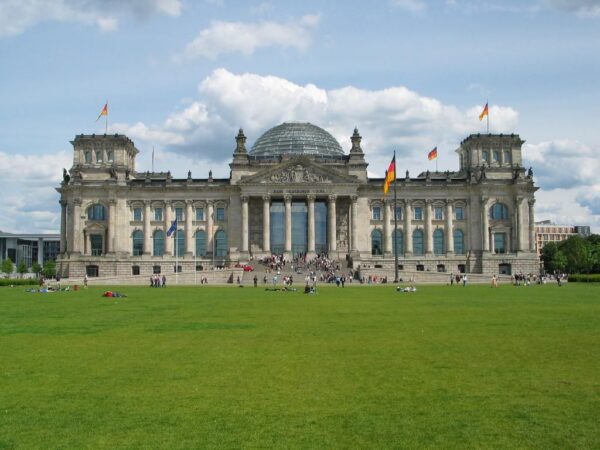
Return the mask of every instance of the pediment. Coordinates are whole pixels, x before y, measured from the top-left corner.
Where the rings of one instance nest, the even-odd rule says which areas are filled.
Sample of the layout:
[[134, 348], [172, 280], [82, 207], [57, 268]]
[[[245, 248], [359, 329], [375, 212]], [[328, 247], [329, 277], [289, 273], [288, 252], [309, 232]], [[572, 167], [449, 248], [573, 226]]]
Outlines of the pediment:
[[349, 176], [345, 174], [341, 174], [334, 170], [320, 166], [308, 160], [295, 160], [269, 167], [253, 175], [241, 178], [240, 184], [261, 184], [278, 185], [283, 184], [288, 185], [292, 184], [303, 185], [323, 185], [345, 183], [355, 183], [358, 179], [354, 176]]

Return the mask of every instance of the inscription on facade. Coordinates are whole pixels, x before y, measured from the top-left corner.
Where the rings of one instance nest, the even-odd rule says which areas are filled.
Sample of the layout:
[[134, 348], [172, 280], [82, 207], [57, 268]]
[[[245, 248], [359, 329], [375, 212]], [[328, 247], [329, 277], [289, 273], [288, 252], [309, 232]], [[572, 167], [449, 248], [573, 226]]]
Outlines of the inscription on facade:
[[315, 174], [302, 165], [299, 164], [279, 173], [274, 174], [268, 179], [263, 182], [278, 183], [312, 183], [317, 182], [321, 183], [326, 182], [331, 182], [331, 180], [323, 176]]

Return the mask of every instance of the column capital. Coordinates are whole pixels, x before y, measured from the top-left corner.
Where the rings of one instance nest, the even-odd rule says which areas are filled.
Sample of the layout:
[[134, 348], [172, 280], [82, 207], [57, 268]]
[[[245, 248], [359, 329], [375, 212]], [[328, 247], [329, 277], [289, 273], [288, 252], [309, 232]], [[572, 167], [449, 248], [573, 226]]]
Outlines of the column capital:
[[351, 202], [355, 203], [355, 201], [356, 203], [358, 199], [358, 195], [351, 195], [350, 198]]
[[286, 203], [291, 203], [292, 197], [292, 195], [288, 194], [287, 194], [283, 196], [285, 204]]
[[247, 195], [242, 195], [240, 198], [243, 203], [247, 203], [249, 200], [249, 196]]
[[448, 198], [445, 200], [447, 205], [453, 205], [453, 204], [455, 200], [451, 198]]
[[317, 197], [313, 194], [308, 194], [306, 197], [307, 201], [310, 202], [314, 202], [316, 198]]
[[412, 200], [410, 199], [404, 199], [403, 202], [405, 207], [408, 207], [412, 205]]
[[146, 206], [150, 206], [152, 202], [151, 200], [143, 200], [143, 204]]
[[165, 206], [168, 206], [172, 204], [174, 202], [171, 200], [163, 200]]
[[109, 199], [108, 204], [111, 206], [113, 206], [117, 204], [117, 200], [115, 199]]
[[61, 206], [62, 207], [66, 207], [67, 205], [67, 201], [63, 199], [61, 199], [60, 198], [59, 203]]
[[530, 198], [532, 199], [528, 199], [528, 202], [530, 206], [534, 206], [536, 201], [534, 198]]
[[485, 196], [481, 196], [480, 199], [481, 203], [485, 205], [487, 204], [490, 199], [490, 198]]
[[328, 200], [330, 203], [334, 203], [336, 201], [337, 197], [335, 194], [332, 194], [328, 196]]
[[184, 200], [184, 201], [187, 207], [188, 206], [192, 206], [194, 202], [193, 200], [187, 199], [188, 200]]
[[270, 201], [271, 197], [269, 194], [264, 194], [266, 195], [262, 195], [262, 200], [267, 202]]
[[73, 200], [73, 205], [76, 206], [81, 206], [82, 204], [82, 200], [78, 198], [74, 199]]

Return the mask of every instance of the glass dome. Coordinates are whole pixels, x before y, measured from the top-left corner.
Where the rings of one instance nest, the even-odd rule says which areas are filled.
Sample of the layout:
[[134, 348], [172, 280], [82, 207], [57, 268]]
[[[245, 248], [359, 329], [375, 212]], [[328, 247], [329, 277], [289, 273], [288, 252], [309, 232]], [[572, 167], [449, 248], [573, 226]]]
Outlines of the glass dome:
[[254, 144], [249, 154], [257, 158], [270, 158], [288, 154], [295, 155], [311, 155], [319, 157], [332, 158], [339, 158], [344, 156], [344, 152], [335, 138], [328, 132], [321, 128], [310, 123], [290, 122], [286, 122], [266, 131]]

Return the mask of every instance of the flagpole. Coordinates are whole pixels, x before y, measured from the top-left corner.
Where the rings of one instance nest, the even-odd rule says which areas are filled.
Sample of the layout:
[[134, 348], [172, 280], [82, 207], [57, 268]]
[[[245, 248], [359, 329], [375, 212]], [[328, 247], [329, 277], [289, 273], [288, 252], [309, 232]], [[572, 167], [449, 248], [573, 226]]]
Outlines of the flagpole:
[[397, 237], [397, 233], [398, 229], [397, 224], [397, 181], [396, 160], [395, 158], [396, 154], [394, 149], [394, 158], [393, 156], [394, 164], [394, 212], [393, 210], [394, 217], [394, 249], [395, 271], [395, 276], [394, 283], [398, 283], [398, 258]]
[[154, 151], [154, 147], [153, 145], [152, 156], [152, 173], [154, 173], [154, 155], [155, 149]]

